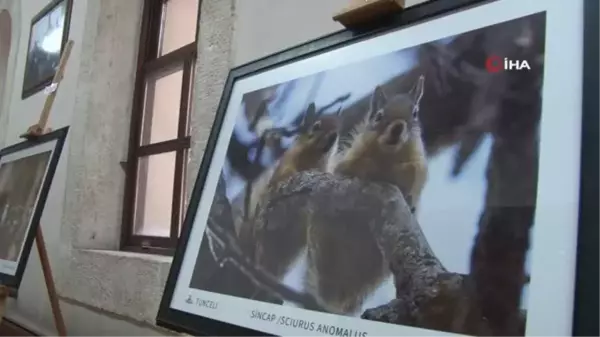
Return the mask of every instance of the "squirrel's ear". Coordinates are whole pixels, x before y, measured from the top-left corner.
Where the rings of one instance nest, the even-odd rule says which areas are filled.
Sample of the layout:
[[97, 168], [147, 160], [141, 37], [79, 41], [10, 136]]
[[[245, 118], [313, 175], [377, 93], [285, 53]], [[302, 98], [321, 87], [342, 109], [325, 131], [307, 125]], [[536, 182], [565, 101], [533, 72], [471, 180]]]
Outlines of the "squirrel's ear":
[[263, 99], [260, 104], [256, 111], [256, 112], [250, 122], [249, 127], [250, 131], [255, 131], [257, 125], [261, 118], [267, 114], [267, 105], [268, 101], [267, 99]]
[[377, 86], [375, 89], [371, 99], [370, 109], [370, 113], [372, 114], [383, 108], [387, 103], [387, 98], [381, 86]]
[[316, 115], [316, 107], [314, 102], [310, 103], [307, 109], [307, 115], [314, 116]]
[[304, 117], [302, 123], [304, 125], [308, 125], [316, 120], [316, 113], [317, 115], [316, 108], [314, 102], [312, 103], [310, 103], [304, 115]]
[[425, 79], [424, 75], [422, 75], [418, 78], [417, 82], [410, 91], [409, 94], [413, 102], [413, 107], [417, 110], [418, 110], [420, 102], [421, 99], [424, 93], [424, 83]]

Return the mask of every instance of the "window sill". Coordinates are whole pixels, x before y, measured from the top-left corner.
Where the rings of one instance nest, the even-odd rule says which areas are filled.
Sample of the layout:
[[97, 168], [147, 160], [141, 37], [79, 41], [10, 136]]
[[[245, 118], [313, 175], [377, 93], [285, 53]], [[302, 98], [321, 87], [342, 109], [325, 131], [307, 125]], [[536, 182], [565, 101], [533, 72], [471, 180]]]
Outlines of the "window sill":
[[121, 247], [121, 251], [141, 254], [144, 255], [152, 254], [153, 255], [160, 255], [172, 257], [175, 253], [175, 248], [156, 247], [152, 246], [146, 247], [141, 247], [139, 244], [134, 246], [127, 246]]
[[136, 259], [153, 263], [163, 264], [166, 263], [171, 264], [173, 258], [164, 254], [160, 254], [148, 253], [140, 251], [139, 252], [131, 250], [123, 251], [104, 250], [94, 249], [78, 249], [75, 251], [83, 252], [100, 256], [109, 256], [123, 258], [132, 259]]
[[132, 319], [136, 321], [154, 325], [159, 305], [171, 263], [173, 257], [130, 252], [87, 249], [73, 249], [70, 253], [70, 258], [61, 265], [62, 269], [57, 280], [60, 296], [93, 307]]
[[155, 255], [164, 256], [170, 258], [172, 258], [175, 252], [175, 248], [167, 248], [149, 247], [145, 248], [134, 246], [126, 246], [122, 248], [122, 252], [129, 252], [137, 254], [146, 255]]

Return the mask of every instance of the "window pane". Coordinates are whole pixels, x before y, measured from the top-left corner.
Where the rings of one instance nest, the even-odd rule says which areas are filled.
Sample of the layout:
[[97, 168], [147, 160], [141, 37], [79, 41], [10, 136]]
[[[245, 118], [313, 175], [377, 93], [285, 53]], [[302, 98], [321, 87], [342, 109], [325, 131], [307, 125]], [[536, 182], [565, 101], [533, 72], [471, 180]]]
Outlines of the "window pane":
[[141, 144], [144, 145], [155, 143], [177, 138], [182, 84], [183, 70], [182, 66], [165, 71], [147, 78], [146, 85], [143, 124], [142, 122]]
[[163, 28], [161, 34], [161, 43], [159, 49], [159, 57], [179, 48], [195, 41], [198, 8], [199, 0], [167, 0], [163, 8]]
[[140, 158], [138, 164], [138, 175], [134, 227], [134, 234], [139, 235], [169, 237], [170, 233], [175, 169], [175, 152], [164, 153]]

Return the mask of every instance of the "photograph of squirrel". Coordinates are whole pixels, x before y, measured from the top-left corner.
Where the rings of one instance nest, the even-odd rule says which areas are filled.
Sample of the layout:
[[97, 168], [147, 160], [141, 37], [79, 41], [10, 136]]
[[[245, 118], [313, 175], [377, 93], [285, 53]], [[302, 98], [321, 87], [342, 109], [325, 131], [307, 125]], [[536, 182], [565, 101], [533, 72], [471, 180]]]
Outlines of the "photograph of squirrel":
[[[409, 93], [396, 95], [388, 99], [380, 85], [374, 90], [367, 119], [356, 132], [350, 146], [342, 155], [334, 170], [334, 174], [354, 177], [368, 181], [388, 183], [397, 186], [404, 196], [408, 205], [412, 211], [416, 207], [427, 176], [427, 162], [421, 135], [418, 117], [419, 103], [423, 95], [424, 78], [422, 75]], [[370, 231], [368, 223], [358, 223], [340, 216], [339, 221], [324, 223], [309, 223], [307, 227], [308, 266], [305, 281], [305, 291], [313, 295], [319, 304], [333, 313], [352, 314], [360, 308], [367, 295], [391, 274], [388, 263]]]
[[[337, 147], [340, 125], [340, 119], [338, 113], [330, 115], [318, 115], [315, 104], [311, 103], [307, 108], [300, 126], [297, 138], [293, 144], [283, 155], [275, 166], [266, 186], [254, 186], [258, 197], [256, 212], [260, 212], [261, 208], [268, 206], [270, 193], [294, 174], [302, 171], [315, 170], [323, 172], [331, 172]], [[261, 268], [277, 278], [282, 278], [288, 270], [290, 266], [302, 251], [306, 244], [306, 228], [296, 226], [290, 227], [283, 223], [273, 224], [258, 223], [251, 220], [240, 228], [239, 235], [240, 244], [245, 253]]]
[[[314, 170], [376, 182], [388, 183], [399, 188], [412, 211], [416, 208], [427, 176], [427, 163], [418, 118], [419, 102], [423, 95], [424, 77], [421, 76], [410, 92], [396, 95], [389, 98], [380, 86], [376, 87], [372, 95], [369, 111], [364, 123], [355, 130], [349, 147], [341, 153], [336, 153], [341, 120], [339, 114], [318, 116], [314, 103], [310, 104], [304, 116], [297, 139], [272, 169], [267, 183], [259, 187], [256, 213], [268, 206], [272, 192], [293, 175], [302, 171]], [[305, 220], [286, 223], [268, 224], [252, 220], [240, 227], [239, 238], [242, 249], [257, 266], [280, 281], [306, 246], [308, 254], [308, 266], [304, 280], [305, 292], [312, 294], [321, 306], [334, 313], [351, 314], [359, 308], [366, 296], [390, 274], [388, 263], [369, 232], [366, 224], [343, 221], [343, 216], [335, 223], [316, 223], [306, 211]]]
[[[339, 322], [359, 319], [471, 335], [522, 335], [529, 301], [523, 275], [531, 273], [527, 260], [534, 221], [540, 138], [539, 134], [546, 14], [542, 12], [398, 50], [386, 41], [387, 54], [372, 50], [345, 59], [332, 56], [313, 63], [281, 64], [256, 73], [260, 76], [239, 86], [222, 105], [216, 154], [226, 154], [214, 194], [198, 201], [197, 208], [211, 205], [204, 229], [201, 218], [193, 224], [204, 231], [189, 288], [245, 299], [238, 304], [266, 308], [287, 313], [298, 312]], [[541, 61], [530, 72], [507, 72], [487, 76], [484, 57], [491, 51], [502, 51], [507, 55], [524, 55]], [[206, 157], [209, 168], [219, 170], [220, 157]], [[508, 164], [513, 161], [524, 165], [526, 175]], [[518, 202], [519, 207], [497, 207]], [[527, 35], [529, 43], [520, 42]]]

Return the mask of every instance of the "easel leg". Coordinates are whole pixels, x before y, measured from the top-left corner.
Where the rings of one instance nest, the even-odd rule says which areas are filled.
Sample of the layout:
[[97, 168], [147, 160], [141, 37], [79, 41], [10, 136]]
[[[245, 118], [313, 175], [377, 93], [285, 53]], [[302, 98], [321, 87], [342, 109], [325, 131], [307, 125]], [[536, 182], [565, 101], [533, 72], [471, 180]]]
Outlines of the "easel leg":
[[5, 286], [0, 286], [0, 324], [2, 323], [5, 312], [7, 298], [8, 298], [9, 291], [8, 290]]
[[48, 293], [49, 298], [57, 332], [59, 336], [66, 336], [66, 328], [60, 307], [57, 293], [55, 287], [54, 280], [49, 262], [41, 227], [40, 224], [37, 229], [36, 238], [36, 244]]

